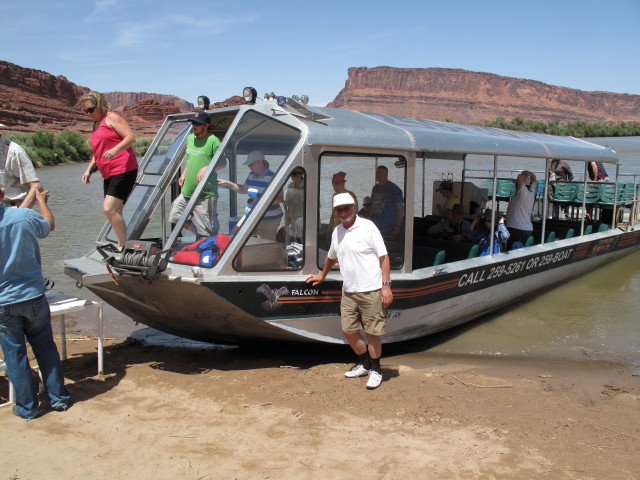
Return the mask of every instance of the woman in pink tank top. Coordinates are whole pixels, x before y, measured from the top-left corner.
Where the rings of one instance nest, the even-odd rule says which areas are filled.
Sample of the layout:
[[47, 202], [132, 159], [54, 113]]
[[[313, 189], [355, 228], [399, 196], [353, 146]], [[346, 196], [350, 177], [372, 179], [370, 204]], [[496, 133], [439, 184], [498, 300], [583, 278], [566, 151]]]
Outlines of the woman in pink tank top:
[[124, 205], [134, 186], [137, 175], [138, 164], [132, 146], [135, 142], [135, 135], [124, 118], [111, 110], [103, 95], [97, 92], [90, 92], [80, 97], [79, 102], [83, 109], [94, 122], [94, 127], [91, 142], [93, 156], [82, 178], [83, 183], [88, 184], [92, 173], [97, 169], [101, 174], [104, 180], [104, 193], [103, 210], [117, 238], [119, 250], [123, 248], [126, 242], [126, 225], [122, 214]]

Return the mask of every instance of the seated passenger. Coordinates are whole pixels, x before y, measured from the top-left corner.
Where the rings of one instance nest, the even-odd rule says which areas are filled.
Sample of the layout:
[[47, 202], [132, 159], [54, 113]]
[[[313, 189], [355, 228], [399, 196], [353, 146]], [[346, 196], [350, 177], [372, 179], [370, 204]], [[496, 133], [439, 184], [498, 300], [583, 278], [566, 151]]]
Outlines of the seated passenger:
[[369, 219], [371, 218], [372, 206], [372, 204], [371, 197], [367, 196], [365, 196], [363, 200], [363, 207], [357, 212], [358, 216], [362, 218]]
[[404, 218], [404, 198], [402, 190], [394, 183], [388, 180], [388, 168], [382, 165], [377, 167], [376, 172], [376, 185], [373, 186], [371, 195], [372, 203], [372, 208], [371, 219], [379, 230], [385, 240], [393, 239], [397, 239], [401, 232]]
[[[244, 165], [248, 165], [251, 171], [244, 184], [240, 185], [230, 181], [222, 179], [218, 179], [218, 183], [226, 186], [232, 190], [239, 193], [250, 193], [245, 210], [245, 214], [249, 214], [254, 206], [267, 188], [275, 173], [269, 169], [269, 162], [265, 159], [264, 154], [260, 151], [255, 150], [249, 153]], [[260, 238], [276, 241], [277, 232], [283, 213], [280, 205], [283, 201], [283, 192], [280, 191], [255, 230], [254, 235]]]
[[431, 237], [439, 237], [449, 225], [452, 218], [452, 210], [455, 205], [460, 205], [460, 200], [453, 190], [453, 184], [450, 182], [442, 182], [436, 192], [440, 192], [445, 199], [445, 203], [436, 205], [441, 220], [436, 224], [430, 227], [426, 233]]
[[305, 188], [304, 171], [299, 167], [295, 167], [290, 176], [292, 181], [288, 184], [284, 201], [285, 209], [286, 245], [294, 242], [299, 243], [303, 243], [303, 226], [304, 204], [304, 192]]
[[[486, 209], [483, 215], [479, 211], [470, 226], [472, 242], [480, 246], [480, 251], [479, 256], [489, 255], [491, 248], [491, 233], [492, 209]], [[504, 223], [504, 217], [496, 218], [496, 225], [494, 237], [493, 253], [498, 253], [506, 251], [506, 247], [510, 234]]]
[[439, 236], [440, 239], [456, 242], [472, 241], [472, 235], [470, 223], [463, 217], [462, 208], [460, 204], [455, 204], [451, 211], [451, 218], [443, 229]]

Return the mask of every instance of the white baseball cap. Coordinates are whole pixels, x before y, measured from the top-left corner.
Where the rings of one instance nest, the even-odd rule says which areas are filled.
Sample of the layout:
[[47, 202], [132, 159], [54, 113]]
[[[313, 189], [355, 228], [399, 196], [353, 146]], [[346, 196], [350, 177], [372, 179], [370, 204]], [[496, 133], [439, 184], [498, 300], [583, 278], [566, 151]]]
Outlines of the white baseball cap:
[[350, 193], [340, 193], [336, 194], [333, 198], [333, 208], [343, 205], [352, 205], [356, 203]]
[[244, 163], [244, 165], [248, 166], [256, 162], [261, 160], [264, 161], [265, 159], [264, 155], [261, 151], [255, 150], [251, 152], [248, 154], [247, 159]]

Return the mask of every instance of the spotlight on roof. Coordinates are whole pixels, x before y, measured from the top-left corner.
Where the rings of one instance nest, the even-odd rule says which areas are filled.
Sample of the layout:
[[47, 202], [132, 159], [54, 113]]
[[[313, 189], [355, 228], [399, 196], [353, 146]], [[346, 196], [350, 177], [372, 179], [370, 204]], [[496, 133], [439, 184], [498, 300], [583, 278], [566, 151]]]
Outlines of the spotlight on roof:
[[299, 96], [297, 95], [292, 95], [291, 98], [291, 100], [295, 101], [295, 102], [303, 104], [307, 104], [309, 100], [309, 97], [306, 95]]
[[255, 88], [251, 87], [245, 87], [243, 90], [243, 94], [244, 100], [248, 103], [254, 104], [256, 102], [257, 96], [257, 92]]

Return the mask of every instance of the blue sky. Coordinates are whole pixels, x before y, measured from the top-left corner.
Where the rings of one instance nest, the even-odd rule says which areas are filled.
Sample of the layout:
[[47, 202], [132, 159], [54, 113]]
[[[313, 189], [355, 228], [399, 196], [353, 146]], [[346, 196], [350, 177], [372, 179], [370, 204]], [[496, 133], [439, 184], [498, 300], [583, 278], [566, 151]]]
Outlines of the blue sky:
[[587, 90], [640, 94], [640, 0], [530, 0], [478, 1], [385, 0], [264, 1], [254, 0], [182, 0], [0, 0], [3, 22], [0, 31], [0, 59], [65, 77], [77, 84], [101, 91], [141, 91], [174, 95], [195, 103], [198, 94], [217, 102], [241, 93], [243, 86], [254, 86], [261, 95], [268, 90], [280, 95], [307, 94], [315, 106], [332, 101], [345, 84], [349, 67], [432, 67], [457, 68], [541, 81], [549, 84]]

